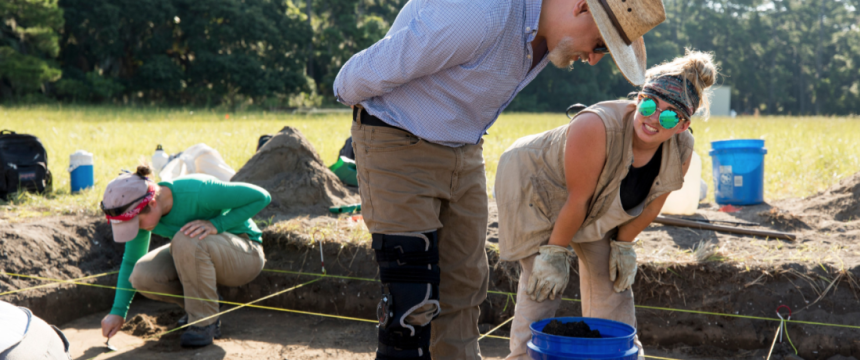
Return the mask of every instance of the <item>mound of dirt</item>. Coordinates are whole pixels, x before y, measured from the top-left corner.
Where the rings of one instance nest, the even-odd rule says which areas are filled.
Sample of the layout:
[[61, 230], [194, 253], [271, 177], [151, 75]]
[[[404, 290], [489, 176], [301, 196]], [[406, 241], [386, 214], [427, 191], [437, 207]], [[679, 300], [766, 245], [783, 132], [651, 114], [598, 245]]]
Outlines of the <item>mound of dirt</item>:
[[323, 215], [328, 213], [328, 207], [359, 202], [354, 191], [349, 189], [327, 168], [310, 142], [294, 127], [285, 127], [272, 138], [243, 166], [231, 180], [234, 181], [251, 183], [262, 187], [269, 191], [272, 197], [272, 203], [260, 213], [261, 217], [275, 216], [276, 220], [281, 218], [302, 215]]
[[800, 200], [795, 203], [795, 210], [801, 213], [815, 213], [841, 221], [850, 221], [860, 219], [860, 171], [823, 191], [817, 194], [804, 199]]

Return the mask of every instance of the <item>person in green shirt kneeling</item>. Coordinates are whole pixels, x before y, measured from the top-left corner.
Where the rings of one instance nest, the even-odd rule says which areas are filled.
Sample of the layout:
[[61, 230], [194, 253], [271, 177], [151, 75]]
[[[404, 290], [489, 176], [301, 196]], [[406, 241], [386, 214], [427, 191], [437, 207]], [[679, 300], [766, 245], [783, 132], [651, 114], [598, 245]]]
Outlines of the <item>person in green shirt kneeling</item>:
[[[212, 316], [219, 312], [217, 285], [240, 286], [251, 282], [262, 270], [266, 261], [262, 247], [261, 232], [251, 218], [268, 205], [271, 200], [269, 193], [260, 187], [245, 183], [227, 183], [207, 175], [197, 174], [157, 183], [148, 178], [152, 171], [148, 166], [142, 165], [133, 173], [123, 173], [107, 185], [101, 206], [111, 224], [115, 242], [126, 243], [118, 280], [117, 289], [112, 310], [101, 322], [103, 335], [109, 338], [115, 335], [122, 327], [135, 291], [126, 289], [134, 289], [151, 299], [178, 304], [188, 313], [179, 323], [192, 323], [181, 336], [181, 346], [194, 347], [209, 345], [220, 336], [220, 319]], [[171, 239], [170, 243], [147, 253], [152, 233]], [[166, 296], [159, 294], [181, 295], [186, 298]]]

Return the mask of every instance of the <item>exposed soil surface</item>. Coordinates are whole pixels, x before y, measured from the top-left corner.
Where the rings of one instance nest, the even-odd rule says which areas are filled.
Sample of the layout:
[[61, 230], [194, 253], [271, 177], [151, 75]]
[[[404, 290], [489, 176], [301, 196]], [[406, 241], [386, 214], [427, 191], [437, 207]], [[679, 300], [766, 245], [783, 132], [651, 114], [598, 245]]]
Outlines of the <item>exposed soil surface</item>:
[[564, 323], [557, 320], [552, 320], [540, 331], [547, 334], [560, 336], [580, 338], [601, 338], [600, 332], [596, 329], [592, 330], [584, 321], [579, 321]]
[[177, 326], [178, 320], [185, 315], [181, 308], [175, 307], [171, 310], [161, 311], [155, 315], [144, 313], [140, 313], [133, 316], [128, 316], [127, 320], [121, 330], [125, 331], [134, 336], [143, 337], [147, 337], [167, 331]]
[[[856, 219], [859, 177], [854, 176], [815, 196], [746, 207], [735, 213], [721, 213], [714, 204], [703, 204], [695, 216], [702, 218], [759, 222], [755, 228], [797, 232], [798, 241], [771, 240], [653, 224], [642, 234], [643, 246], [637, 249], [641, 266], [634, 289], [640, 338], [648, 349], [663, 349], [669, 358], [762, 358], [770, 347], [779, 321], [733, 317], [729, 315], [775, 318], [777, 305], [791, 306], [794, 320], [857, 326], [860, 322], [860, 219]], [[0, 267], [5, 272], [71, 279], [118, 269], [123, 246], [111, 242], [109, 226], [100, 218], [76, 217], [54, 217], [13, 224], [0, 223]], [[234, 323], [236, 334], [211, 350], [201, 350], [202, 358], [372, 358], [374, 325], [313, 318], [257, 309], [243, 309], [226, 316], [250, 316]], [[267, 269], [320, 273], [319, 246], [315, 240], [322, 240], [327, 274], [376, 279], [377, 271], [367, 233], [361, 222], [327, 216], [296, 218], [264, 228]], [[267, 306], [368, 319], [373, 319], [379, 296], [379, 284], [374, 281], [330, 277], [260, 303]], [[113, 290], [64, 284], [4, 295], [0, 299], [31, 308], [38, 315], [57, 325], [76, 319], [74, 330], [98, 329], [98, 320], [108, 311], [113, 299]], [[860, 357], [860, 329], [791, 322], [786, 328], [802, 359], [827, 359], [835, 355]], [[128, 341], [148, 345], [125, 358], [163, 358], [179, 340], [173, 333], [149, 346], [141, 337], [171, 326], [160, 313], [145, 311], [141, 318], [128, 317], [133, 323], [115, 345]], [[314, 279], [289, 273], [267, 271], [243, 287], [218, 289], [228, 301], [247, 302]], [[519, 269], [516, 263], [499, 262], [495, 245], [497, 220], [491, 220], [487, 251], [492, 269], [490, 291], [516, 292]], [[515, 315], [510, 295], [491, 293], [483, 304], [479, 325], [483, 333]], [[576, 261], [567, 288], [557, 316], [581, 316]], [[0, 293], [47, 283], [0, 275]], [[788, 345], [776, 344], [775, 359], [793, 352]], [[114, 275], [84, 282], [112, 285], [117, 281]], [[313, 329], [338, 323], [324, 329], [334, 335], [324, 337]], [[667, 307], [710, 314], [663, 310]], [[499, 356], [504, 356], [506, 342], [501, 342]], [[495, 334], [506, 336], [507, 324]], [[491, 203], [491, 219], [497, 211]], [[164, 243], [153, 240], [153, 248]]]
[[[263, 359], [279, 360], [334, 359], [374, 360], [376, 329], [374, 324], [254, 309], [243, 309], [222, 316], [222, 338], [214, 341], [213, 345], [195, 349], [187, 349], [179, 346], [179, 336], [173, 333], [157, 339], [150, 339], [134, 336], [124, 330], [111, 339], [111, 345], [117, 347], [117, 352], [108, 353], [98, 326], [101, 315], [97, 314], [87, 316], [66, 324], [62, 329], [72, 344], [71, 355], [74, 360], [101, 359]], [[646, 355], [669, 359], [721, 360], [725, 359], [754, 360], [764, 359], [768, 349], [731, 351], [712, 348], [679, 345], [671, 348], [644, 347]], [[508, 342], [501, 339], [486, 338], [480, 341], [482, 356], [488, 360], [502, 360], [508, 353]], [[129, 318], [135, 317], [139, 314], [152, 314], [156, 316], [174, 311], [175, 306], [142, 299], [132, 305]], [[798, 359], [783, 356], [783, 345], [778, 344], [773, 359]], [[856, 358], [837, 355], [827, 360], [856, 360]]]
[[294, 127], [285, 127], [269, 140], [237, 173], [231, 180], [235, 181], [251, 183], [262, 187], [269, 191], [272, 197], [272, 203], [257, 217], [266, 218], [274, 216], [275, 221], [299, 215], [326, 215], [329, 207], [359, 202], [357, 194], [354, 190], [349, 189], [327, 168], [310, 142]]

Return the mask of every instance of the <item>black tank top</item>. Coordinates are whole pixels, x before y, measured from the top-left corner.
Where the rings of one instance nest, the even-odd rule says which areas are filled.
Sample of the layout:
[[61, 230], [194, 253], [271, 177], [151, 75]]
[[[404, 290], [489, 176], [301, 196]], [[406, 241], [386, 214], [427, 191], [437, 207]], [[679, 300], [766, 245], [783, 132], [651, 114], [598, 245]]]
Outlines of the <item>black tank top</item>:
[[628, 174], [622, 181], [620, 189], [620, 196], [623, 209], [627, 211], [641, 204], [646, 198], [660, 170], [662, 155], [662, 143], [649, 162], [644, 166], [637, 168], [630, 166]]

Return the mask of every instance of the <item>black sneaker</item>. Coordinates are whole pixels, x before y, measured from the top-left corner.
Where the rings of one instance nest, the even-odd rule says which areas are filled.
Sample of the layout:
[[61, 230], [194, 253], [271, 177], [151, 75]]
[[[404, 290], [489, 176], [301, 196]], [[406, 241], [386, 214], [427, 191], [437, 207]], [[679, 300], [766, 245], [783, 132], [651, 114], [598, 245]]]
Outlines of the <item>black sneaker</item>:
[[[188, 322], [188, 314], [186, 313], [185, 315], [180, 318], [177, 322], [178, 326], [180, 327], [185, 326]], [[223, 303], [219, 303], [219, 311], [223, 309], [225, 305]], [[219, 301], [223, 301], [224, 299], [219, 293]]]
[[183, 347], [200, 347], [209, 345], [213, 343], [213, 339], [221, 339], [221, 333], [220, 328], [221, 324], [220, 319], [214, 323], [207, 326], [200, 327], [198, 326], [191, 326], [187, 328], [180, 338], [180, 345]]

